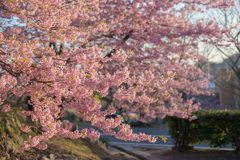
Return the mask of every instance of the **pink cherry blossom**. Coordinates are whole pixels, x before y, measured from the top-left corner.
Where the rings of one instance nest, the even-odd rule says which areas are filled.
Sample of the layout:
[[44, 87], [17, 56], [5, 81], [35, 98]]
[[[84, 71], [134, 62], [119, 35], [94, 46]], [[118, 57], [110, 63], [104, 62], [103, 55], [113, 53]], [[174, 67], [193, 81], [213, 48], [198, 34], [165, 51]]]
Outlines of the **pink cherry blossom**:
[[2, 110], [3, 112], [7, 112], [10, 111], [11, 107], [10, 108], [10, 104], [6, 104], [1, 107], [3, 107]]
[[[9, 95], [13, 94], [19, 97], [23, 95], [30, 96], [32, 100], [27, 102], [33, 106], [34, 111], [22, 111], [22, 117], [31, 116], [32, 121], [39, 121], [43, 132], [39, 136], [31, 137], [18, 149], [27, 150], [33, 147], [43, 150], [48, 146], [42, 141], [56, 136], [62, 138], [66, 137], [72, 139], [86, 137], [96, 140], [100, 137], [99, 132], [92, 129], [71, 132], [72, 123], [63, 123], [57, 119], [64, 116], [65, 110], [74, 108], [77, 112], [78, 116], [85, 121], [90, 121], [92, 126], [96, 126], [104, 132], [126, 141], [142, 141], [147, 140], [152, 143], [157, 142], [155, 138], [143, 133], [133, 133], [129, 125], [122, 123], [124, 117], [118, 116], [114, 119], [105, 119], [106, 115], [114, 114], [121, 106], [127, 113], [135, 112], [139, 121], [146, 122], [156, 117], [175, 116], [182, 118], [196, 119], [191, 113], [199, 109], [199, 104], [193, 104], [193, 99], [183, 103], [182, 95], [179, 91], [195, 95], [211, 93], [197, 90], [198, 87], [206, 86], [210, 77], [188, 61], [194, 62], [207, 60], [195, 52], [200, 37], [204, 43], [223, 45], [224, 37], [229, 36], [230, 28], [220, 28], [218, 24], [212, 20], [207, 23], [204, 19], [199, 19], [193, 23], [187, 19], [190, 12], [205, 12], [200, 6], [196, 11], [196, 5], [200, 1], [194, 0], [183, 3], [179, 1], [159, 0], [140, 0], [136, 1], [110, 0], [98, 1], [100, 0], [82, 1], [51, 0], [26, 1], [12, 0], [3, 2], [1, 7], [5, 8], [0, 11], [1, 17], [7, 20], [10, 25], [14, 21], [11, 17], [18, 17], [20, 25], [9, 26], [1, 23], [0, 42], [1, 46], [5, 46], [0, 49], [0, 67], [1, 71], [0, 80], [0, 105], [2, 105]], [[201, 0], [201, 5], [209, 9], [221, 9], [225, 10], [234, 5], [234, 0], [223, 1], [209, 0]], [[109, 95], [109, 88], [114, 88], [113, 98], [117, 105], [112, 105], [103, 111], [99, 98], [94, 96], [93, 92], [98, 92], [103, 97]], [[10, 105], [3, 105], [2, 112], [10, 111]], [[23, 124], [20, 129], [28, 132], [30, 127]], [[176, 9], [180, 2], [182, 7], [180, 9]], [[169, 107], [164, 106], [165, 101], [169, 103]], [[68, 47], [64, 45], [67, 41]]]
[[31, 127], [32, 126], [25, 126], [25, 124], [22, 124], [20, 127], [22, 131], [27, 132], [29, 132]]

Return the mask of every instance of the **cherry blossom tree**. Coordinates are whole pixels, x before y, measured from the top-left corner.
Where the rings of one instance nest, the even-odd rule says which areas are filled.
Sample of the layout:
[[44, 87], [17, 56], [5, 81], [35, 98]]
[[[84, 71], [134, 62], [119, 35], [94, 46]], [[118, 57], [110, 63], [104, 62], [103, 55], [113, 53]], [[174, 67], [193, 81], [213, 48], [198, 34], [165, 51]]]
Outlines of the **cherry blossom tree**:
[[[222, 37], [229, 29], [220, 29], [213, 20], [206, 24], [203, 19], [199, 19], [194, 25], [186, 17], [188, 13], [203, 12], [203, 8], [220, 8], [225, 10], [234, 4], [233, 1], [213, 0], [77, 0], [2, 0], [0, 6], [0, 14], [9, 24], [17, 20], [12, 17], [18, 17], [18, 25], [8, 26], [2, 20], [0, 37], [1, 51], [0, 68], [2, 73], [0, 87], [0, 101], [2, 105], [9, 93], [20, 97], [24, 94], [32, 99], [28, 103], [34, 107], [33, 111], [23, 111], [22, 116], [30, 116], [33, 121], [40, 121], [43, 133], [34, 137], [30, 137], [19, 149], [25, 150], [34, 147], [44, 150], [48, 147], [42, 140], [56, 136], [60, 138], [67, 137], [71, 139], [85, 137], [95, 140], [99, 139], [100, 133], [92, 129], [71, 132], [72, 123], [63, 123], [57, 119], [64, 116], [64, 109], [75, 108], [81, 118], [86, 121], [91, 121], [92, 126], [96, 126], [104, 132], [123, 140], [140, 141], [147, 140], [154, 143], [157, 139], [143, 133], [133, 133], [129, 125], [120, 123], [124, 120], [120, 115], [114, 119], [105, 119], [106, 115], [115, 113], [118, 108], [110, 106], [102, 112], [98, 96], [94, 96], [93, 91], [100, 93], [102, 97], [106, 96], [110, 87], [115, 87], [115, 92], [113, 96], [118, 103], [118, 107], [121, 107], [128, 112], [137, 112], [139, 120], [144, 122], [156, 116], [163, 117], [167, 115], [185, 118], [191, 118], [191, 112], [198, 109], [198, 104], [192, 105], [192, 100], [182, 104], [182, 96], [179, 91], [183, 91], [195, 95], [207, 93], [196, 89], [208, 83], [208, 75], [190, 63], [205, 59], [201, 55], [195, 54], [195, 50], [199, 36], [204, 36], [203, 42], [212, 43], [211, 39]], [[9, 105], [3, 105], [3, 112], [9, 111]], [[164, 106], [165, 101], [171, 102], [170, 109]], [[22, 130], [28, 132], [29, 126], [22, 125]], [[64, 45], [67, 41], [71, 49], [67, 49]], [[113, 128], [119, 129], [115, 132]]]

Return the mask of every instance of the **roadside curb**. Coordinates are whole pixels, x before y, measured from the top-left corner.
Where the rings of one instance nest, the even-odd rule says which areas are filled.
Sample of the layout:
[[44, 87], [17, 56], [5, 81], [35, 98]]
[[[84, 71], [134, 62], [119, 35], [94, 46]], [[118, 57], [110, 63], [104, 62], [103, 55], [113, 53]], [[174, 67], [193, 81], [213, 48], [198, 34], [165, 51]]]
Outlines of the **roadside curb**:
[[140, 159], [141, 160], [148, 160], [148, 159], [140, 155], [130, 151], [118, 146], [112, 145], [110, 145], [110, 146], [115, 148], [128, 154]]

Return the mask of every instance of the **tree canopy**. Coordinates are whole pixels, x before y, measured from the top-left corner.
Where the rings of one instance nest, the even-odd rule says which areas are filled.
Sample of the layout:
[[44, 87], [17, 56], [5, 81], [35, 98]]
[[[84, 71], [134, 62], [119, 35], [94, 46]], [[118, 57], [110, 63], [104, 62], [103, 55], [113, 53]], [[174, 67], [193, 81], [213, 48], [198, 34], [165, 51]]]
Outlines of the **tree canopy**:
[[[129, 125], [120, 123], [124, 120], [120, 115], [114, 119], [105, 119], [106, 115], [116, 113], [116, 106], [110, 106], [105, 111], [100, 110], [101, 106], [98, 95], [92, 93], [97, 91], [103, 97], [107, 95], [110, 87], [115, 87], [115, 92], [113, 96], [118, 103], [118, 107], [122, 107], [128, 112], [136, 112], [143, 123], [156, 116], [163, 117], [167, 115], [193, 119], [190, 112], [198, 110], [198, 104], [192, 105], [192, 99], [183, 104], [181, 91], [195, 95], [207, 93], [197, 90], [198, 87], [206, 86], [208, 82], [208, 75], [203, 73], [199, 68], [195, 67], [194, 62], [206, 59], [195, 52], [199, 37], [205, 37], [201, 40], [207, 43], [217, 43], [230, 28], [221, 28], [213, 20], [207, 23], [201, 18], [195, 23], [191, 23], [187, 16], [194, 12], [204, 12], [204, 9], [215, 8], [226, 9], [234, 4], [232, 0], [225, 1], [221, 0], [74, 0], [2, 0], [0, 6], [1, 21], [0, 44], [0, 68], [2, 74], [0, 78], [0, 103], [3, 104], [9, 93], [20, 97], [24, 94], [30, 96], [34, 110], [22, 112], [22, 116], [31, 116], [33, 121], [40, 121], [43, 133], [35, 137], [30, 137], [20, 148], [25, 150], [34, 147], [45, 150], [47, 146], [42, 140], [56, 136], [60, 138], [67, 137], [72, 139], [86, 136], [94, 140], [99, 139], [100, 133], [92, 129], [70, 132], [72, 123], [63, 123], [57, 119], [64, 115], [64, 109], [75, 108], [82, 119], [101, 129], [105, 133], [112, 135], [119, 139], [135, 141], [148, 140], [153, 143], [157, 139], [143, 133], [133, 133]], [[10, 110], [10, 106], [5, 104], [2, 110], [6, 112]], [[164, 101], [170, 102], [170, 108], [165, 108]], [[22, 130], [28, 132], [29, 126], [23, 125]], [[69, 44], [71, 49], [66, 48], [65, 43]], [[19, 24], [7, 25], [17, 22]], [[112, 130], [117, 127], [117, 131]]]

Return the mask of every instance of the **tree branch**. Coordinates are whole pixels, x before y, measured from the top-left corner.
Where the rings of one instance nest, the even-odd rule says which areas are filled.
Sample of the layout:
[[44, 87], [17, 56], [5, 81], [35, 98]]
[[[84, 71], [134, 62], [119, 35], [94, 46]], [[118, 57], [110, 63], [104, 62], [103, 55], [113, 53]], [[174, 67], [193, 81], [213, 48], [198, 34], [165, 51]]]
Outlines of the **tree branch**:
[[216, 83], [215, 83], [218, 87], [228, 92], [229, 93], [235, 94], [236, 95], [240, 97], [240, 94], [238, 94], [234, 92], [232, 92], [224, 88], [220, 85]]
[[[133, 32], [133, 30], [131, 30], [123, 39], [122, 45], [123, 44], [130, 38], [130, 37]], [[107, 55], [103, 58], [108, 57], [110, 58], [113, 52], [114, 54], [118, 48], [116, 46], [114, 49], [107, 54]]]

